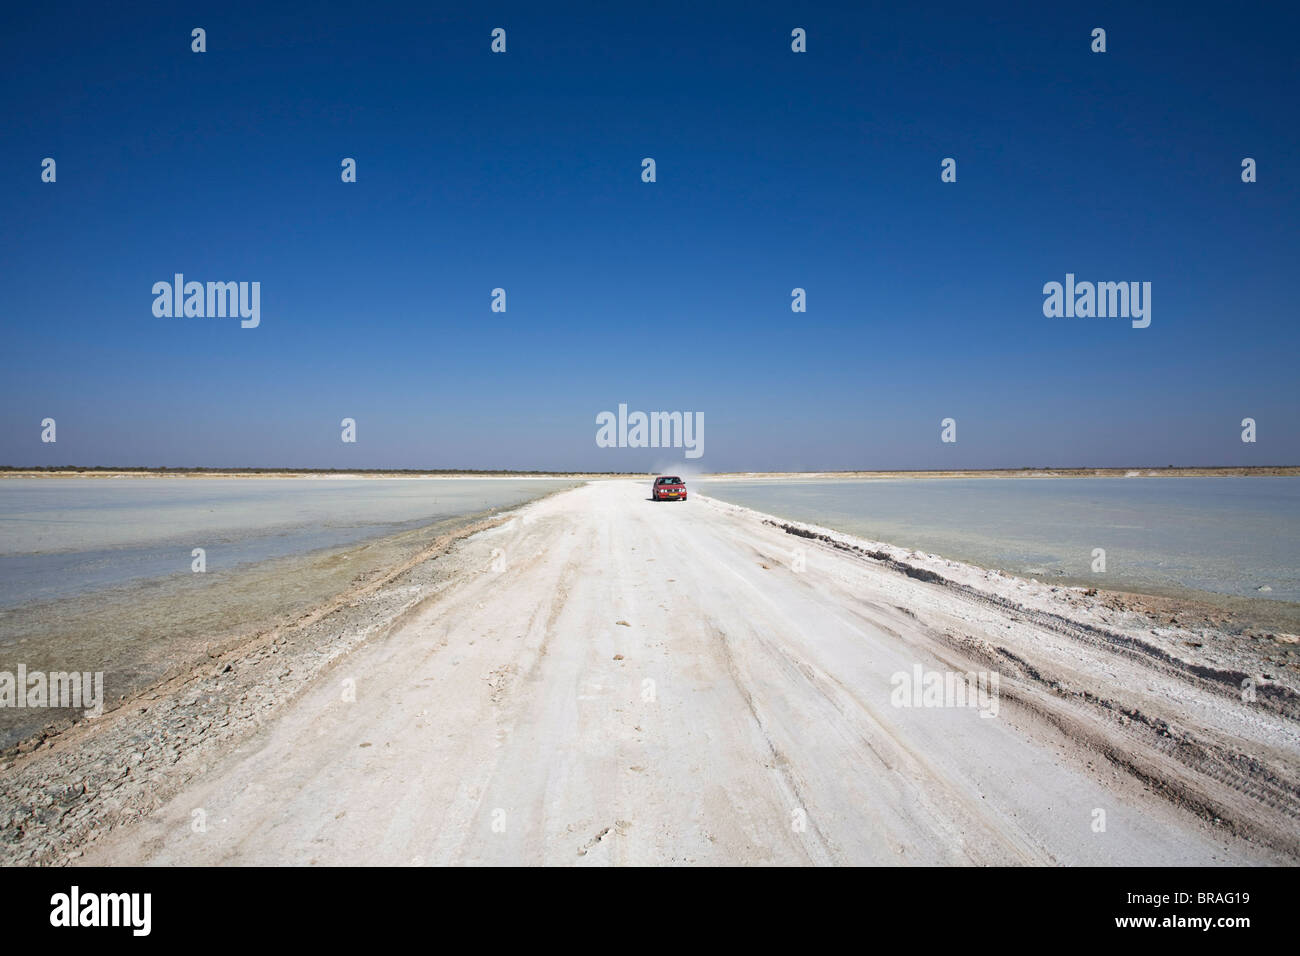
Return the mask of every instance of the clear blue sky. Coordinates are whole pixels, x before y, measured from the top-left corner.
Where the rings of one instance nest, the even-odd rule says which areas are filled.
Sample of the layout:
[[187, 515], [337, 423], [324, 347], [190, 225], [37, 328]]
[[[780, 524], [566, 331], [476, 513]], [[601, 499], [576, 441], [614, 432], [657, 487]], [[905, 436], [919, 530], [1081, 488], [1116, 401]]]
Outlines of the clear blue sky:
[[[289, 13], [226, 2], [195, 5], [5, 5], [0, 133], [0, 307], [5, 343], [0, 395], [0, 464], [642, 469], [683, 461], [681, 452], [597, 448], [595, 415], [618, 407], [704, 413], [704, 470], [1299, 463], [1300, 128], [1294, 4], [1069, 4], [801, 4], [317, 4]], [[1070, 272], [1082, 280], [1152, 282], [1152, 326], [1138, 331], [1121, 319], [1044, 318], [1042, 285]], [[261, 327], [241, 330], [236, 319], [154, 317], [152, 285], [179, 272], [189, 279], [260, 281]], [[341, 158], [357, 158], [358, 183], [340, 182]], [[206, 28], [208, 53], [190, 53], [191, 28]], [[958, 420], [957, 444], [939, 442], [942, 418]], [[507, 29], [508, 53], [489, 52], [492, 28]], [[1260, 441], [1243, 445], [1239, 422], [1255, 417]], [[957, 159], [958, 182], [940, 183], [940, 160]], [[808, 53], [790, 52], [792, 28], [807, 29]], [[808, 313], [790, 312], [792, 288], [807, 289]], [[339, 441], [343, 417], [358, 421], [357, 444]], [[1241, 183], [1240, 161], [1256, 158], [1259, 182]], [[507, 289], [508, 312], [489, 311], [492, 288]], [[58, 443], [40, 443], [44, 417], [57, 419]], [[641, 158], [656, 158], [658, 182], [641, 182]], [[1107, 53], [1090, 52], [1090, 31], [1107, 29]], [[45, 156], [57, 159], [57, 183], [39, 181]]]

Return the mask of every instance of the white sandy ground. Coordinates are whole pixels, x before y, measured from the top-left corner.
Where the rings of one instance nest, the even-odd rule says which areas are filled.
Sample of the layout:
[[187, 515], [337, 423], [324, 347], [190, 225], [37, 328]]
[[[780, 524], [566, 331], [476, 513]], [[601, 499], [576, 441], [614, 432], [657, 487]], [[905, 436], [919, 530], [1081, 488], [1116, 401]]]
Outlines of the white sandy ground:
[[[459, 543], [467, 570], [409, 611], [401, 623], [333, 663], [236, 747], [218, 755], [154, 811], [84, 847], [84, 864], [1228, 864], [1296, 862], [1298, 730], [1295, 711], [1241, 703], [1238, 694], [1149, 653], [998, 605], [953, 586], [919, 580], [842, 545], [867, 544], [842, 535], [826, 542], [791, 535], [752, 511], [696, 496], [686, 503], [651, 503], [646, 481], [597, 481], [526, 506], [510, 522]], [[1002, 690], [997, 718], [981, 718], [976, 710], [892, 707], [890, 677], [917, 664], [928, 670], [998, 670]], [[928, 557], [973, 581], [986, 573]], [[987, 594], [1023, 583], [990, 579]], [[791, 568], [796, 547], [807, 553], [803, 572]], [[355, 701], [343, 700], [347, 680], [355, 680]]]

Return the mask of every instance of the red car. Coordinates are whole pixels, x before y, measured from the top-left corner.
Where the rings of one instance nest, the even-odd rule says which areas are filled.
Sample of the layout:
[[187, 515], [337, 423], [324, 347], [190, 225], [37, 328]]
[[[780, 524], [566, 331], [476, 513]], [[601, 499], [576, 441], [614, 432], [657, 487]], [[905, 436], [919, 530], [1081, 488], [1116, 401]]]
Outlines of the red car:
[[687, 498], [687, 491], [684, 482], [679, 477], [667, 476], [656, 477], [652, 490], [652, 500], [656, 501], [671, 500], [684, 502]]

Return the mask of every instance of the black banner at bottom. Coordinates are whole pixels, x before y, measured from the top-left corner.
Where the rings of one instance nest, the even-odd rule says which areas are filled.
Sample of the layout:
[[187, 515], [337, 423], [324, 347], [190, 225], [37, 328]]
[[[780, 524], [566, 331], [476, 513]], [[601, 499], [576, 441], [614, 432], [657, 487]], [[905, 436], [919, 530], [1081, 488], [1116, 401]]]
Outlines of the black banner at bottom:
[[861, 941], [929, 926], [938, 934], [963, 926], [978, 938], [1001, 931], [1025, 935], [1025, 941], [1132, 940], [1139, 943], [1186, 942], [1195, 936], [1224, 946], [1279, 937], [1292, 923], [1294, 873], [1286, 869], [921, 869], [727, 870], [622, 871], [594, 881], [588, 872], [541, 873], [524, 869], [494, 870], [246, 868], [96, 869], [0, 869], [7, 941], [77, 935], [78, 941], [242, 943], [339, 944], [353, 940], [374, 942], [375, 931], [425, 933], [435, 924], [454, 941], [457, 927], [481, 932], [486, 921], [498, 946], [515, 928], [536, 943], [561, 934], [629, 936], [624, 943], [691, 922], [690, 943], [734, 942], [756, 933], [773, 943], [783, 931], [821, 934], [846, 929]]

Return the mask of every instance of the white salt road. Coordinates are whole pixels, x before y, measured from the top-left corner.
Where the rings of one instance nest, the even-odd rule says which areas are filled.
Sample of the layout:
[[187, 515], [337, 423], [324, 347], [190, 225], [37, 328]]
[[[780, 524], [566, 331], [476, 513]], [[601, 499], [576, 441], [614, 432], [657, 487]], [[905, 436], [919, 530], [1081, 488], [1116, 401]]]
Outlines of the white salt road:
[[[82, 863], [239, 864], [1189, 864], [1275, 860], [1154, 794], [1018, 702], [1033, 695], [1008, 679], [996, 718], [972, 708], [904, 708], [891, 705], [891, 676], [900, 671], [980, 669], [936, 636], [954, 620], [957, 596], [864, 559], [783, 532], [740, 509], [697, 496], [685, 503], [651, 503], [648, 482], [598, 481], [527, 506], [514, 521], [461, 544], [478, 569], [424, 604], [400, 626], [341, 661], [256, 735], [140, 822], [88, 847]], [[1010, 615], [986, 609], [966, 628], [1012, 628]], [[794, 548], [806, 549], [806, 569], [792, 569]], [[203, 810], [207, 832], [194, 832], [195, 809]], [[355, 680], [355, 702], [342, 699], [347, 679]]]

